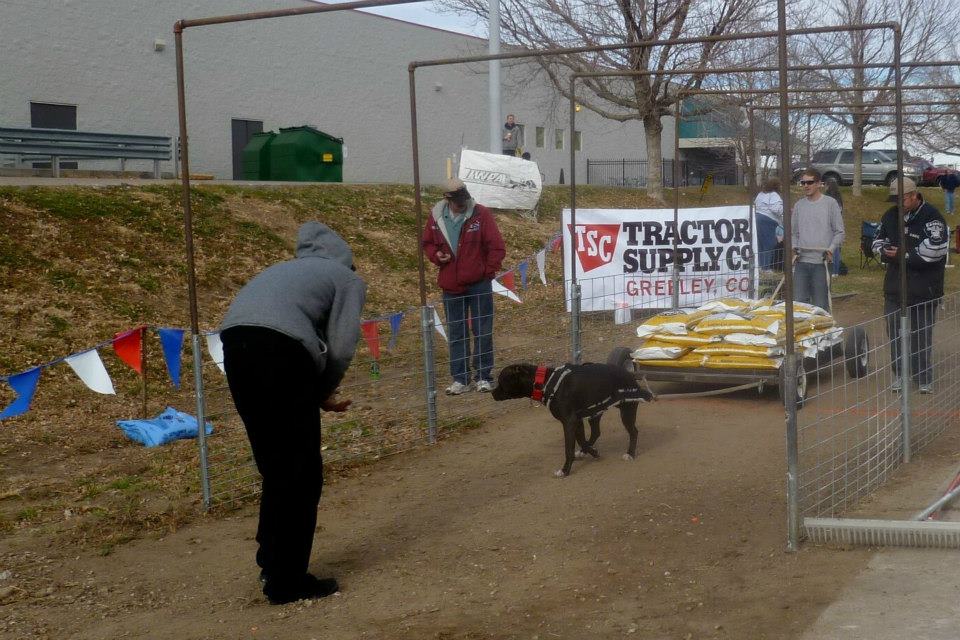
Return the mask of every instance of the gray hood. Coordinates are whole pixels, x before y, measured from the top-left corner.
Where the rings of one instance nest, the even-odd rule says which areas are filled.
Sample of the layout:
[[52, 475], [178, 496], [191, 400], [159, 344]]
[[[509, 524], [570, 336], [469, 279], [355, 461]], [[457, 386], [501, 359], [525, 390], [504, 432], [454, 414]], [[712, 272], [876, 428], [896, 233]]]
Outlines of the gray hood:
[[354, 265], [352, 251], [346, 242], [334, 231], [325, 224], [314, 221], [303, 223], [299, 230], [296, 252], [296, 258], [309, 257], [319, 257], [334, 260], [338, 262], [349, 269]]

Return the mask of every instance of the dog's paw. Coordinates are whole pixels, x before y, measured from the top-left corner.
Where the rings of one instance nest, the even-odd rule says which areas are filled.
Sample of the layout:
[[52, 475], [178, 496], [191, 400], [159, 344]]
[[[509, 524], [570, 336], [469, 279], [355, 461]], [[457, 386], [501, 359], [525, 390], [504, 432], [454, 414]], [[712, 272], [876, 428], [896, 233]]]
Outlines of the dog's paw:
[[628, 453], [626, 453], [622, 455], [622, 459], [626, 461], [631, 461], [635, 460], [635, 456], [632, 455]]
[[559, 469], [553, 473], [556, 478], [563, 478], [567, 476], [567, 473], [562, 470], [563, 469]]
[[586, 457], [587, 453], [583, 450], [579, 450], [575, 452], [575, 458], [580, 459], [582, 459]]

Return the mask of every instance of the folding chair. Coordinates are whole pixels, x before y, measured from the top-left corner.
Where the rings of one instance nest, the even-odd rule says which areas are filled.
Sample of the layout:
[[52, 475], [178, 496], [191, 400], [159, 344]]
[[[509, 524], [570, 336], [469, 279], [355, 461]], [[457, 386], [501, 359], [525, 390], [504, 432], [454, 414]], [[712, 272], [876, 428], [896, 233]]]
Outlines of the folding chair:
[[861, 224], [860, 249], [860, 268], [862, 269], [870, 264], [871, 260], [875, 264], [880, 264], [873, 252], [872, 245], [874, 239], [880, 227], [880, 223], [876, 223], [864, 221]]

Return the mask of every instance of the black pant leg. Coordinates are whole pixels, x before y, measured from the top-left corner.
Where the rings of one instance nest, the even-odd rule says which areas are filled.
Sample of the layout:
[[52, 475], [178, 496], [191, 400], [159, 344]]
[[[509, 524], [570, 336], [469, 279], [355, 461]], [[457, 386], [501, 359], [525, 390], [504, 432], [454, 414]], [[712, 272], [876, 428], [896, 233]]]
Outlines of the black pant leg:
[[938, 301], [934, 300], [921, 303], [911, 309], [912, 336], [911, 345], [912, 352], [913, 373], [919, 384], [929, 384], [933, 382], [933, 363], [932, 359], [933, 331]]
[[316, 394], [318, 375], [313, 361], [303, 347], [293, 339], [266, 329], [244, 327], [225, 331], [223, 335], [225, 363], [228, 381], [238, 412], [245, 425], [255, 460], [263, 480], [257, 541], [259, 545], [257, 561], [268, 577], [283, 580], [301, 577], [307, 570], [316, 522], [316, 513], [322, 488], [322, 461], [320, 453], [320, 426], [319, 399]]
[[900, 330], [899, 299], [894, 296], [885, 296], [884, 303], [884, 312], [887, 322], [887, 331], [890, 342], [891, 364], [894, 377], [899, 377], [900, 373], [900, 351], [901, 347]]

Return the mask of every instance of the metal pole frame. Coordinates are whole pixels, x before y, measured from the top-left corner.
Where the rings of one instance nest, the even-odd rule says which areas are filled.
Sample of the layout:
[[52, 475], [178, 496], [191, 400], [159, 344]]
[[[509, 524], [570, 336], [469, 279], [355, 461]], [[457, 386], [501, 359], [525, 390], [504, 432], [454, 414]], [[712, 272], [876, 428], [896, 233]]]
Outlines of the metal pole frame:
[[189, 166], [189, 144], [187, 130], [185, 72], [183, 32], [188, 28], [247, 21], [395, 5], [410, 4], [421, 0], [362, 0], [336, 5], [320, 5], [196, 19], [183, 19], [175, 22], [173, 27], [176, 49], [176, 73], [178, 116], [180, 144], [180, 176], [182, 188], [182, 203], [184, 218], [184, 236], [187, 265], [188, 296], [194, 367], [194, 383], [197, 419], [200, 426], [198, 430], [201, 482], [204, 509], [209, 510], [211, 503], [211, 491], [208, 470], [208, 451], [205, 429], [205, 397], [202, 376], [202, 360], [200, 352], [198, 305], [196, 289], [196, 276]]
[[[569, 93], [571, 134], [575, 129], [575, 82], [577, 77], [638, 76], [660, 73], [667, 75], [706, 75], [727, 72], [779, 71], [781, 122], [787, 122], [787, 70], [823, 70], [828, 67], [811, 65], [788, 67], [786, 52], [786, 37], [790, 35], [892, 29], [896, 35], [900, 32], [900, 24], [893, 22], [786, 30], [784, 0], [778, 0], [779, 22], [777, 31], [644, 41], [635, 43], [508, 53], [410, 62], [408, 69], [412, 89], [415, 85], [416, 68], [495, 60], [516, 59], [681, 44], [688, 44], [777, 37], [779, 41], [779, 58], [777, 67], [753, 69], [738, 68], [620, 72], [572, 74]], [[787, 416], [788, 486], [788, 550], [798, 550], [800, 531], [797, 474], [796, 375], [797, 365], [793, 342], [794, 337], [792, 268], [785, 271], [784, 295], [786, 306], [786, 329], [788, 342], [785, 360], [785, 391]], [[579, 358], [579, 288], [576, 277], [576, 240], [575, 236], [576, 202], [575, 153], [571, 151], [570, 209], [571, 213], [570, 243], [572, 312], [574, 362]], [[420, 198], [419, 155], [417, 142], [415, 93], [411, 91], [411, 117], [412, 123], [415, 201], [418, 224], [422, 228], [423, 211]], [[789, 185], [789, 129], [781, 126], [781, 182]], [[791, 255], [789, 189], [785, 189], [785, 255]], [[898, 49], [895, 56], [897, 91], [901, 91], [899, 50], [900, 40], [897, 36], [894, 43]], [[421, 301], [426, 299], [424, 278], [421, 272]], [[889, 64], [871, 64], [861, 68], [890, 68]], [[935, 63], [912, 63], [912, 66], [948, 66]], [[851, 65], [836, 65], [836, 69], [850, 69]], [[902, 176], [902, 163], [898, 169]]]

